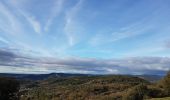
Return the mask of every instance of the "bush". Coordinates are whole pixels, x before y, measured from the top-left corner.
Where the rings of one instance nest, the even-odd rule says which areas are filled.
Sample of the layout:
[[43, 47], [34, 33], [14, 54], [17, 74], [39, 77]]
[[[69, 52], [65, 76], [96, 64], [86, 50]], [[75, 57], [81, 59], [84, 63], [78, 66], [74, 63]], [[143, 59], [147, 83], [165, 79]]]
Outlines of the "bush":
[[19, 91], [19, 82], [16, 80], [12, 78], [10, 78], [0, 77], [0, 100], [18, 100], [17, 92]]
[[158, 87], [154, 86], [150, 87], [148, 87], [148, 96], [152, 98], [158, 98], [167, 96], [167, 93], [164, 91], [165, 90]]
[[170, 94], [170, 70], [165, 77], [161, 80], [159, 84], [165, 91], [169, 96]]
[[147, 95], [147, 86], [143, 84], [140, 84], [136, 86], [129, 89], [123, 96], [123, 100], [143, 100], [145, 95]]

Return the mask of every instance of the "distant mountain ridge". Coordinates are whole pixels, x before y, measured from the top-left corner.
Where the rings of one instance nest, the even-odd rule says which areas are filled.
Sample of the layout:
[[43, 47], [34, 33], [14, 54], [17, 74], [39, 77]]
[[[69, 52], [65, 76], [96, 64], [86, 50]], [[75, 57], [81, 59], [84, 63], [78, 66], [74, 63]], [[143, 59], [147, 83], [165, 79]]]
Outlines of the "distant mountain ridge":
[[[3, 77], [12, 77], [17, 79], [32, 80], [43, 80], [51, 77], [54, 78], [64, 78], [69, 77], [84, 76], [95, 76], [91, 74], [79, 74], [65, 73], [57, 73], [43, 74], [18, 74], [4, 73], [0, 73], [0, 76]], [[163, 76], [159, 75], [129, 75], [131, 76], [138, 77], [146, 80], [151, 82], [155, 82], [161, 79]], [[99, 74], [98, 76], [100, 76]]]
[[0, 73], [0, 76], [3, 77], [12, 77], [18, 79], [34, 80], [41, 80], [51, 77], [59, 78], [60, 77], [68, 77], [83, 76], [89, 76], [89, 74], [78, 74], [64, 73], [57, 73], [43, 74], [18, 74], [4, 73]]
[[135, 75], [138, 77], [146, 80], [151, 82], [155, 82], [160, 80], [165, 76], [161, 75]]

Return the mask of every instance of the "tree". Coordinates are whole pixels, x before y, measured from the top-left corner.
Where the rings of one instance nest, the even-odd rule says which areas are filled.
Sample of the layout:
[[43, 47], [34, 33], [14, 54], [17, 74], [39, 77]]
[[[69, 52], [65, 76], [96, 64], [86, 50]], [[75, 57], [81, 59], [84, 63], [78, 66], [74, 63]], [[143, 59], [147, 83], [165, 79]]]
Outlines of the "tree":
[[170, 71], [168, 71], [167, 75], [164, 77], [160, 83], [161, 87], [163, 87], [163, 89], [168, 93], [166, 94], [170, 95]]
[[123, 100], [143, 100], [145, 95], [147, 95], [147, 86], [143, 84], [140, 84], [136, 86], [129, 89], [123, 96]]
[[20, 86], [18, 81], [15, 79], [14, 78], [0, 77], [0, 100], [18, 100], [18, 98], [17, 94], [19, 90], [19, 86]]

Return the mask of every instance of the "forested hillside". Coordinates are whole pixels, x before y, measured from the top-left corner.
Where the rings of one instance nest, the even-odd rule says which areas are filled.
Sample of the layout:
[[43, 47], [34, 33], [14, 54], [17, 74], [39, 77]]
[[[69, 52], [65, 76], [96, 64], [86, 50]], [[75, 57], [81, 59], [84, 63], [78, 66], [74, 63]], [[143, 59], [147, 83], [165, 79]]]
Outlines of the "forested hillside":
[[[156, 98], [161, 98], [170, 96], [170, 73], [168, 73], [164, 78], [157, 82], [153, 83], [138, 77], [131, 76], [125, 75], [104, 75], [92, 76], [84, 75], [68, 77], [53, 77], [51, 76], [45, 79], [41, 80], [29, 80], [21, 79], [17, 80], [13, 78], [1, 77], [0, 80], [0, 85], [2, 86], [0, 89], [0, 96], [2, 100], [14, 100], [146, 100], [144, 99], [150, 100], [148, 99], [154, 100]], [[19, 87], [20, 84], [20, 89]], [[3, 92], [6, 91], [8, 92]]]

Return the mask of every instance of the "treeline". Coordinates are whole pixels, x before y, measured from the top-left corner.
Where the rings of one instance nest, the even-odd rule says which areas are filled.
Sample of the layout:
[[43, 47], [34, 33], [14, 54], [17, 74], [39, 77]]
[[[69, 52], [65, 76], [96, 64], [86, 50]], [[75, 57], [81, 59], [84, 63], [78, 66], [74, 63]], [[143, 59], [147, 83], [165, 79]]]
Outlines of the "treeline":
[[20, 85], [19, 81], [15, 80], [17, 79], [5, 77], [0, 77], [0, 100], [19, 100], [19, 97], [18, 93], [20, 86]]

